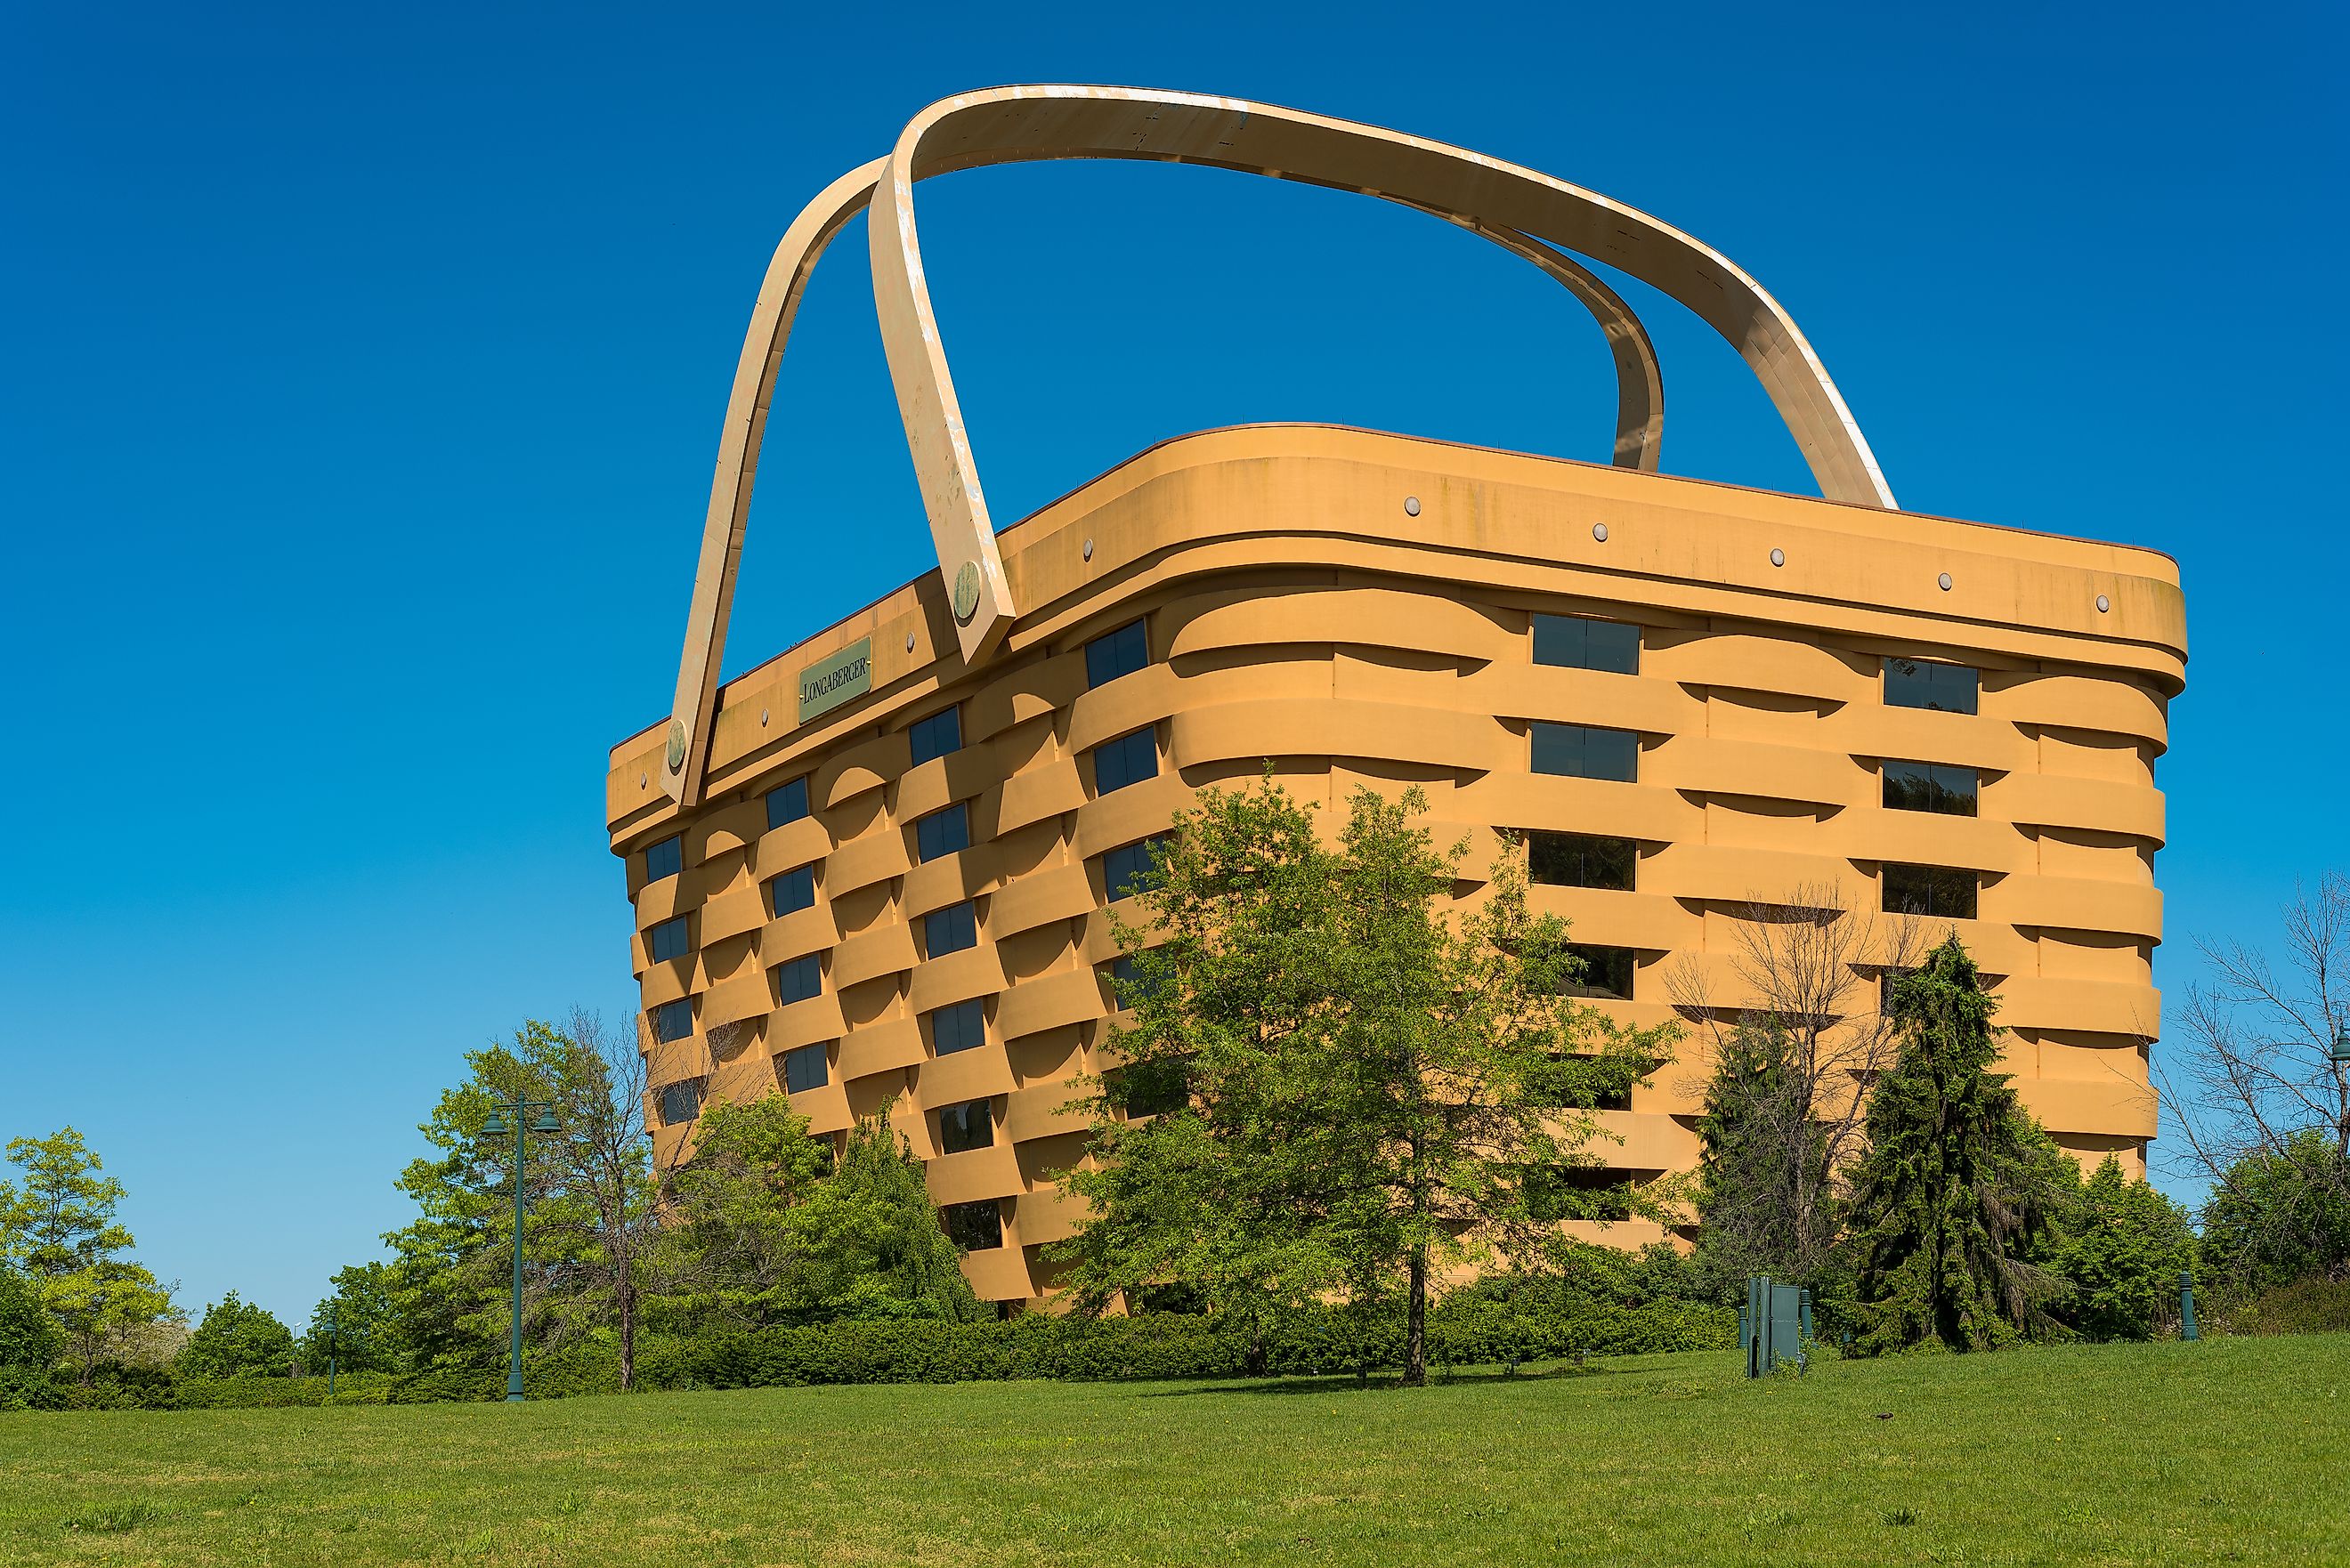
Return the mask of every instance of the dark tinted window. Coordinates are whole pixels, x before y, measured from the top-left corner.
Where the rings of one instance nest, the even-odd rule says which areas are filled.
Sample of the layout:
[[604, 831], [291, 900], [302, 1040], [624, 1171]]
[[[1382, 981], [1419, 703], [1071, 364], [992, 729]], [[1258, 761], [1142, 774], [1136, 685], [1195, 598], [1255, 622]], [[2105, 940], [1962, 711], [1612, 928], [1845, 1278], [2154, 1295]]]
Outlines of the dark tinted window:
[[1886, 911], [1954, 919], [1976, 918], [1979, 881], [1976, 871], [1934, 867], [1887, 864], [1883, 868], [1883, 907]]
[[940, 1112], [941, 1146], [943, 1152], [953, 1153], [991, 1147], [993, 1141], [993, 1127], [990, 1099], [983, 1098], [944, 1107]]
[[1105, 891], [1112, 901], [1143, 890], [1153, 870], [1155, 848], [1162, 840], [1153, 837], [1107, 851], [1102, 857]]
[[1635, 841], [1626, 838], [1586, 835], [1538, 832], [1528, 834], [1529, 879], [1537, 884], [1617, 890], [1633, 890], [1638, 850]]
[[1580, 977], [1566, 986], [1566, 994], [1632, 1000], [1636, 965], [1633, 949], [1571, 942], [1569, 951], [1581, 964]]
[[806, 777], [791, 781], [765, 794], [767, 826], [772, 829], [806, 817], [809, 814], [807, 782]]
[[962, 745], [958, 708], [950, 707], [914, 723], [909, 732], [912, 764], [916, 765], [959, 750]]
[[1150, 992], [1139, 971], [1136, 958], [1132, 955], [1119, 955], [1107, 969], [1112, 983], [1112, 992], [1120, 1007], [1133, 1007], [1140, 1004]]
[[933, 1051], [936, 1055], [944, 1055], [979, 1047], [985, 1043], [983, 1005], [980, 1000], [972, 999], [934, 1010], [931, 1014]]
[[815, 869], [813, 864], [792, 869], [775, 877], [770, 884], [771, 911], [778, 917], [812, 907], [816, 899]]
[[682, 867], [681, 836], [672, 835], [648, 846], [645, 852], [646, 879], [648, 883], [678, 875]]
[[918, 860], [927, 862], [968, 847], [970, 840], [966, 803], [957, 804], [920, 818], [917, 823]]
[[949, 1205], [941, 1210], [941, 1224], [950, 1239], [966, 1252], [1000, 1249], [1003, 1244], [1001, 1213], [998, 1200], [993, 1199]]
[[681, 999], [660, 1004], [650, 1010], [650, 1016], [653, 1035], [658, 1042], [666, 1043], [686, 1038], [691, 1034], [693, 1027], [691, 1002], [690, 999]]
[[1157, 775], [1157, 757], [1154, 729], [1145, 728], [1101, 744], [1093, 750], [1096, 792], [1097, 796]]
[[1637, 774], [1638, 738], [1633, 732], [1537, 722], [1532, 726], [1532, 766], [1536, 773], [1634, 783]]
[[1973, 714], [1978, 711], [1979, 673], [1972, 668], [1887, 657], [1884, 661], [1884, 700], [1887, 705]]
[[701, 1085], [699, 1080], [687, 1080], [661, 1086], [660, 1095], [660, 1113], [663, 1125], [674, 1125], [697, 1120], [701, 1100]]
[[778, 966], [775, 971], [775, 989], [778, 1006], [818, 997], [822, 990], [822, 973], [819, 955], [810, 954], [795, 959]]
[[647, 944], [650, 959], [654, 961], [666, 961], [684, 956], [690, 950], [687, 917], [680, 916], [658, 923], [647, 930]]
[[1145, 623], [1138, 620], [1089, 641], [1085, 649], [1088, 688], [1097, 688], [1122, 676], [1142, 669], [1149, 660]]
[[1943, 764], [1888, 761], [1884, 763], [1883, 803], [1886, 808], [1972, 816], [1977, 815], [1978, 774], [1973, 769]]
[[974, 947], [977, 940], [975, 908], [969, 900], [929, 914], [924, 919], [925, 956], [932, 959]]
[[816, 1044], [796, 1048], [785, 1053], [782, 1058], [783, 1074], [787, 1093], [798, 1093], [824, 1086], [829, 1079], [828, 1044]]
[[1639, 628], [1625, 623], [1583, 618], [1537, 615], [1534, 618], [1534, 657], [1535, 663], [1630, 674], [1638, 673]]
[[1526, 1171], [1525, 1196], [1531, 1217], [1544, 1223], [1566, 1220], [1628, 1220], [1633, 1182], [1627, 1173], [1600, 1167], [1538, 1166]]

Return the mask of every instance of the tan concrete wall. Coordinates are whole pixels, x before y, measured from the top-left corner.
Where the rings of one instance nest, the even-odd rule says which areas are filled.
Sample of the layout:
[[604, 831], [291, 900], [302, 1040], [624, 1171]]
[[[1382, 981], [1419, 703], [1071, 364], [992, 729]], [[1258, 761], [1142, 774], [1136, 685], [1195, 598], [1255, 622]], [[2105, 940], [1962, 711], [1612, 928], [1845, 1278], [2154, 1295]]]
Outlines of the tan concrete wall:
[[[1098, 855], [1165, 827], [1197, 785], [1253, 776], [1269, 756], [1294, 790], [1335, 805], [1357, 784], [1425, 788], [1440, 828], [1471, 832], [1471, 873], [1491, 863], [1492, 827], [1617, 834], [1644, 843], [1636, 891], [1536, 888], [1584, 940], [1639, 950], [1634, 1001], [1608, 1005], [1630, 1022], [1666, 1020], [1668, 964], [1695, 966], [1728, 1001], [1735, 911], [1823, 883], [1873, 909], [1885, 860], [1977, 869], [1981, 916], [1957, 928], [2001, 987], [2008, 1059], [2028, 1106], [2084, 1158], [2115, 1148], [2137, 1169], [2156, 1116], [2144, 1056], [2160, 1017], [2148, 967], [2162, 913], [2151, 870], [2164, 812], [2151, 773], [2184, 672], [2183, 614], [2174, 563], [2144, 550], [1326, 426], [1215, 431], [1155, 447], [1003, 534], [1006, 570], [1024, 615], [1000, 652], [967, 671], [936, 578], [909, 587], [729, 684], [720, 697], [705, 805], [682, 818], [660, 787], [659, 728], [616, 747], [607, 789], [613, 848], [627, 857], [639, 932], [678, 912], [692, 916], [689, 956], [655, 965], [635, 946], [645, 1005], [692, 997], [695, 1034], [656, 1052], [654, 1082], [704, 1076], [712, 1096], [753, 1096], [777, 1083], [781, 1051], [837, 1041], [832, 1084], [798, 1098], [818, 1129], [837, 1129], [894, 1096], [940, 1202], [1003, 1199], [1008, 1246], [968, 1264], [983, 1296], [1026, 1299], [1049, 1283], [1035, 1250], [1070, 1231], [1051, 1180], [1082, 1148], [1070, 1080], [1103, 1066], [1110, 943]], [[1627, 1170], [1685, 1167], [1702, 1055], [1695, 1043], [1613, 1122]], [[1636, 730], [1642, 741], [1636, 784], [1534, 774], [1528, 726], [1540, 719]], [[1644, 633], [1635, 677], [1533, 664], [1535, 611], [1634, 620]], [[1958, 763], [1981, 770], [1981, 815], [1951, 818], [1881, 807], [1881, 758]], [[1886, 654], [1945, 659], [1982, 671], [1978, 715], [1887, 707], [1878, 673]], [[797, 670], [869, 635], [873, 692], [795, 730]], [[1159, 777], [1097, 799], [1088, 750], [1144, 725], [1155, 726]], [[1147, 614], [1152, 665], [1088, 692], [1083, 643]], [[933, 1058], [920, 1015], [977, 996], [990, 1013], [985, 1049]], [[993, 1096], [997, 1147], [939, 1156], [929, 1110]], [[980, 946], [923, 964], [914, 922], [965, 897], [978, 902]], [[972, 847], [918, 866], [912, 821], [956, 799], [970, 803]], [[910, 768], [907, 725], [959, 701], [964, 750]], [[827, 955], [824, 995], [778, 1008], [769, 972], [809, 951]], [[814, 862], [816, 906], [769, 920], [764, 881]], [[814, 815], [769, 833], [761, 796], [806, 774]], [[683, 826], [683, 875], [646, 887], [642, 846]]]

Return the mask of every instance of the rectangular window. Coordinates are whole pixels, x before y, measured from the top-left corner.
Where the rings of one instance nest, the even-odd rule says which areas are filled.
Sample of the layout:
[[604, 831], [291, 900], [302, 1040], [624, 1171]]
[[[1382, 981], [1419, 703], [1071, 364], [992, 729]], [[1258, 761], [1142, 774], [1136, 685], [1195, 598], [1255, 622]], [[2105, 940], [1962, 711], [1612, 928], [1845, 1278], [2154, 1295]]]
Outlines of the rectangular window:
[[1102, 857], [1104, 885], [1107, 897], [1113, 901], [1144, 890], [1153, 871], [1155, 851], [1165, 840], [1155, 836], [1106, 851]]
[[1887, 656], [1884, 660], [1884, 700], [1887, 705], [1972, 714], [1978, 712], [1979, 672], [1972, 668]]
[[1532, 1217], [1545, 1223], [1572, 1219], [1614, 1220], [1629, 1220], [1633, 1180], [1627, 1173], [1605, 1168], [1559, 1165], [1530, 1168], [1526, 1173], [1525, 1199]]
[[1122, 676], [1139, 670], [1149, 661], [1145, 621], [1139, 619], [1088, 641], [1085, 649], [1088, 689], [1097, 689]]
[[806, 818], [809, 814], [807, 780], [804, 777], [793, 780], [767, 793], [764, 797], [767, 826], [771, 829]]
[[1534, 618], [1534, 660], [1539, 664], [1630, 674], [1638, 674], [1640, 637], [1639, 628], [1626, 623], [1585, 618], [1536, 614]]
[[1627, 731], [1538, 722], [1532, 726], [1532, 766], [1535, 773], [1594, 779], [1635, 782], [1638, 749], [1638, 735]]
[[769, 885], [771, 911], [774, 916], [780, 917], [813, 907], [816, 899], [815, 866], [811, 864], [787, 871], [772, 879]]
[[1883, 805], [1888, 809], [1973, 816], [1977, 815], [1978, 774], [1976, 770], [1944, 764], [1887, 761], [1883, 763]]
[[1529, 877], [1535, 884], [1614, 890], [1633, 890], [1638, 853], [1636, 842], [1627, 838], [1576, 834], [1535, 832], [1528, 834]]
[[969, 847], [970, 837], [966, 803], [959, 803], [920, 818], [916, 823], [918, 860], [925, 863]]
[[777, 1005], [784, 1005], [811, 999], [820, 995], [822, 991], [822, 973], [820, 955], [809, 954], [786, 961], [775, 970]]
[[975, 907], [967, 900], [927, 915], [923, 919], [925, 957], [933, 959], [975, 947], [977, 940]]
[[821, 1087], [829, 1082], [828, 1044], [820, 1043], [793, 1049], [783, 1054], [782, 1067], [786, 1093], [795, 1094]]
[[950, 707], [917, 722], [910, 727], [909, 735], [912, 766], [959, 751], [962, 746], [958, 707]]
[[931, 1014], [933, 1054], [941, 1056], [980, 1047], [985, 1044], [984, 1009], [980, 1000], [972, 999], [934, 1010]]
[[941, 1224], [951, 1241], [965, 1251], [998, 1250], [1003, 1246], [1002, 1222], [999, 1200], [989, 1199], [944, 1206], [941, 1212]]
[[1978, 874], [1972, 870], [1923, 866], [1887, 864], [1883, 867], [1883, 909], [1888, 912], [1955, 919], [1976, 919], [1979, 885]]
[[991, 1099], [982, 1098], [944, 1107], [939, 1112], [941, 1150], [949, 1154], [992, 1147], [993, 1140], [993, 1127]]
[[649, 846], [645, 851], [646, 881], [650, 883], [679, 875], [682, 867], [681, 835], [673, 835]]
[[676, 1125], [691, 1122], [698, 1118], [701, 1097], [701, 1084], [699, 1080], [686, 1080], [663, 1085], [660, 1090], [660, 1115], [663, 1125]]
[[1630, 1001], [1633, 997], [1636, 963], [1633, 949], [1579, 943], [1569, 943], [1568, 951], [1580, 963], [1580, 976], [1565, 987], [1565, 994]]
[[692, 1002], [689, 998], [672, 1001], [655, 1006], [649, 1013], [654, 1039], [661, 1044], [688, 1038], [693, 1032]]
[[1112, 982], [1112, 992], [1119, 1008], [1128, 1008], [1140, 1005], [1151, 992], [1152, 988], [1145, 983], [1135, 955], [1119, 955], [1108, 967], [1108, 975]]
[[690, 950], [687, 917], [680, 916], [660, 922], [649, 929], [646, 934], [649, 954], [652, 961], [666, 961], [682, 957]]
[[1096, 793], [1098, 796], [1158, 775], [1158, 761], [1155, 741], [1155, 728], [1146, 728], [1102, 743], [1093, 750]]

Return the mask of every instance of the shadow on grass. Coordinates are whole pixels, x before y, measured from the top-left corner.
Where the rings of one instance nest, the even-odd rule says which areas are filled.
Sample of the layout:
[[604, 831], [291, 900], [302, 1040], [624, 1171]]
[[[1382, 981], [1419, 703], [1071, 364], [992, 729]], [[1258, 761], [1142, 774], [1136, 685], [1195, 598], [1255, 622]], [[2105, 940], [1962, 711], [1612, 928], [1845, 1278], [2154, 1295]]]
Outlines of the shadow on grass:
[[[1240, 1382], [1227, 1381], [1159, 1390], [1142, 1396], [1148, 1398], [1176, 1398], [1206, 1396], [1292, 1396], [1395, 1391], [1403, 1387], [1399, 1373], [1386, 1370], [1365, 1380], [1355, 1375], [1310, 1376], [1281, 1376]], [[1427, 1386], [1430, 1388], [1499, 1388], [1540, 1382], [1585, 1379], [1643, 1370], [1636, 1367], [1614, 1367], [1596, 1361], [1579, 1365], [1569, 1362], [1536, 1367], [1522, 1366], [1514, 1375], [1497, 1367], [1459, 1368], [1449, 1373], [1432, 1368]]]

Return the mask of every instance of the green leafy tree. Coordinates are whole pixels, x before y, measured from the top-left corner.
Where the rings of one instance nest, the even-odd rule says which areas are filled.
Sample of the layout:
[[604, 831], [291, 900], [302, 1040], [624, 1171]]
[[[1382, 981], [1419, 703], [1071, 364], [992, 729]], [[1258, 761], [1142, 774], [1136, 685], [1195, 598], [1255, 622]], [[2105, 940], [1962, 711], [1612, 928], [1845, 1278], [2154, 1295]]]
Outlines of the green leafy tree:
[[34, 1284], [14, 1267], [0, 1262], [0, 1371], [16, 1371], [46, 1377], [57, 1363], [64, 1350], [63, 1334], [43, 1306]]
[[7, 1159], [24, 1174], [16, 1182], [0, 1181], [0, 1253], [21, 1269], [64, 1339], [81, 1382], [90, 1382], [99, 1363], [131, 1336], [157, 1323], [178, 1319], [169, 1291], [145, 1268], [122, 1256], [136, 1244], [116, 1214], [125, 1192], [120, 1181], [102, 1176], [102, 1160], [69, 1126], [46, 1138], [18, 1137], [6, 1146]]
[[176, 1359], [177, 1369], [192, 1376], [215, 1377], [288, 1375], [295, 1356], [295, 1339], [290, 1328], [260, 1305], [243, 1302], [234, 1290], [208, 1307]]
[[643, 1122], [643, 1059], [634, 1043], [610, 1037], [592, 1015], [576, 1012], [563, 1029], [529, 1020], [508, 1044], [467, 1054], [467, 1082], [443, 1094], [421, 1132], [436, 1152], [411, 1163], [397, 1183], [420, 1206], [419, 1220], [385, 1237], [395, 1251], [390, 1293], [404, 1335], [417, 1359], [493, 1362], [504, 1344], [514, 1209], [514, 1139], [481, 1134], [491, 1112], [520, 1093], [552, 1105], [558, 1130], [527, 1137], [523, 1170], [525, 1335], [539, 1344], [608, 1333], [616, 1348], [622, 1390], [633, 1385], [635, 1343], [650, 1257], [660, 1229], [658, 1189]]
[[1700, 1226], [1697, 1251], [1711, 1275], [1725, 1285], [1756, 1272], [1811, 1283], [1834, 1245], [1838, 1216], [1829, 1185], [1826, 1129], [1804, 1115], [1792, 1038], [1768, 1017], [1725, 1031], [1717, 1039], [1714, 1073], [1708, 1084], [1700, 1119], [1696, 1207]]
[[670, 1199], [675, 1218], [664, 1260], [672, 1293], [663, 1303], [663, 1316], [698, 1324], [721, 1319], [750, 1326], [853, 1318], [976, 1319], [979, 1304], [960, 1270], [957, 1251], [940, 1228], [919, 1161], [889, 1126], [888, 1109], [849, 1130], [837, 1163], [782, 1093], [773, 1092], [757, 1100], [714, 1104], [697, 1123], [692, 1158], [670, 1179]]
[[2245, 1299], [2304, 1278], [2350, 1281], [2350, 1164], [2325, 1129], [2304, 1127], [2279, 1136], [2272, 1147], [2249, 1148], [2223, 1168], [2202, 1212], [2202, 1252], [2217, 1283], [2230, 1295]]
[[406, 1340], [395, 1293], [395, 1265], [379, 1261], [340, 1269], [332, 1279], [332, 1292], [315, 1307], [302, 1341], [304, 1364], [314, 1369], [325, 1369], [330, 1357], [338, 1372], [391, 1372], [402, 1369], [408, 1360]]
[[2066, 1284], [2057, 1313], [2077, 1334], [2095, 1340], [2144, 1339], [2151, 1336], [2158, 1320], [2177, 1306], [2179, 1273], [2194, 1267], [2197, 1241], [2185, 1210], [2145, 1181], [2126, 1179], [2116, 1158], [2109, 1154], [2070, 1201], [2049, 1263]]
[[1983, 992], [1976, 965], [1953, 933], [1929, 955], [1922, 970], [1894, 983], [1891, 1012], [1902, 1036], [1894, 1064], [1870, 1093], [1866, 1119], [1869, 1147], [1855, 1176], [1859, 1347], [1874, 1353], [1932, 1343], [1955, 1350], [1987, 1349], [2052, 1326], [2046, 1305], [2062, 1287], [2032, 1256], [2045, 1244], [2053, 1207], [2062, 1197], [2059, 1162], [2069, 1162], [2023, 1111], [2006, 1075], [1996, 1072], [1995, 1000]]
[[1592, 1101], [1602, 1089], [1636, 1080], [1669, 1054], [1669, 1031], [1627, 1032], [1566, 994], [1580, 972], [1561, 919], [1530, 913], [1520, 857], [1505, 851], [1481, 901], [1454, 908], [1462, 844], [1440, 852], [1419, 819], [1427, 801], [1414, 789], [1394, 803], [1358, 789], [1334, 847], [1320, 841], [1311, 812], [1269, 778], [1249, 792], [1204, 791], [1159, 852], [1140, 896], [1149, 928], [1115, 924], [1120, 945], [1141, 950], [1121, 994], [1137, 1016], [1111, 1034], [1122, 1064], [1099, 1081], [1089, 1160], [1064, 1179], [1092, 1217], [1056, 1254], [1071, 1262], [1071, 1283], [1094, 1300], [1167, 1281], [1189, 1284], [1242, 1320], [1338, 1293], [1359, 1307], [1400, 1301], [1406, 1312], [1406, 1384], [1425, 1382], [1426, 1313], [1434, 1279], [1454, 1263], [1537, 1262], [1561, 1247], [1558, 1217], [1655, 1209], [1655, 1196], [1588, 1191], [1567, 1177], [1594, 1168]]

